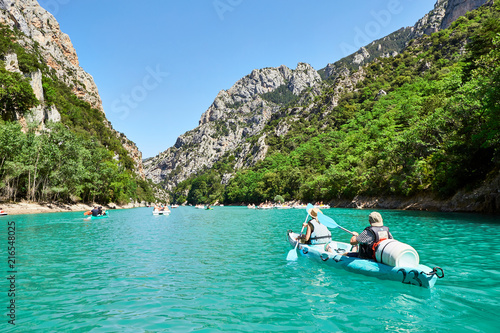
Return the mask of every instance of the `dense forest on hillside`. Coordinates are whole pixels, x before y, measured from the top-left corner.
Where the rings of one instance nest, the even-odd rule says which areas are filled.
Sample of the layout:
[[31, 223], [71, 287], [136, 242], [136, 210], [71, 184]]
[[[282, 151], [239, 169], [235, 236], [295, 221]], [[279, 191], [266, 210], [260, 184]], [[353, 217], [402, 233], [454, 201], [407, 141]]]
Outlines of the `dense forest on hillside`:
[[[134, 163], [114, 132], [106, 125], [107, 121], [103, 113], [76, 97], [68, 86], [59, 80], [52, 69], [47, 66], [40, 55], [37, 43], [30, 47], [22, 47], [18, 41], [23, 34], [3, 26], [0, 30], [0, 121], [0, 200], [16, 201], [22, 199], [37, 201], [58, 201], [71, 202], [80, 201], [105, 203], [114, 202], [122, 204], [135, 200], [155, 201], [150, 182], [140, 179], [133, 171]], [[39, 70], [42, 71], [45, 105], [54, 105], [61, 114], [61, 123], [48, 124], [46, 129], [41, 131], [36, 124], [28, 124], [28, 128], [23, 128], [17, 119], [26, 115], [32, 107], [39, 105], [26, 75]], [[5, 55], [16, 53], [21, 73], [5, 70]]]
[[[357, 84], [355, 91], [344, 94], [337, 106], [333, 107], [331, 101], [336, 81], [324, 80], [322, 93], [311, 101], [307, 98], [279, 100], [290, 102], [267, 126], [261, 135], [265, 135], [269, 148], [266, 158], [251, 168], [238, 170], [228, 184], [221, 185], [222, 175], [233, 171], [234, 161], [229, 154], [212, 167], [179, 184], [172, 195], [177, 202], [187, 201], [194, 204], [199, 202], [254, 203], [271, 200], [278, 194], [288, 200], [321, 201], [327, 202], [338, 199], [351, 199], [357, 195], [376, 196], [391, 195], [409, 197], [424, 193], [443, 198], [449, 197], [458, 191], [472, 189], [486, 180], [497, 176], [500, 171], [500, 28], [500, 3], [496, 0], [492, 6], [484, 6], [461, 17], [448, 29], [411, 41], [406, 49], [396, 57], [380, 58], [362, 67], [364, 79]], [[275, 129], [284, 122], [290, 128], [285, 135], [277, 136]], [[310, 111], [297, 115], [297, 108]]]

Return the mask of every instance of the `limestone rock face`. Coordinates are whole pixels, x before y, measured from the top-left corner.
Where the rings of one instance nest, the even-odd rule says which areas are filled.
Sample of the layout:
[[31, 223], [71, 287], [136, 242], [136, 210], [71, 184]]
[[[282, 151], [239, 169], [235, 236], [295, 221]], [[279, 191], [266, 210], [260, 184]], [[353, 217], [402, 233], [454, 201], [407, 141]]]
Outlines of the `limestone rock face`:
[[488, 2], [488, 0], [448, 0], [447, 3], [446, 12], [442, 20], [441, 25], [441, 29], [445, 29], [449, 27], [457, 18], [464, 15], [469, 11], [473, 10], [479, 7]]
[[[312, 100], [321, 94], [322, 79], [327, 79], [332, 88], [330, 103], [322, 112], [327, 113], [337, 106], [342, 94], [355, 91], [357, 83], [365, 79], [365, 72], [362, 66], [381, 57], [390, 57], [399, 54], [407, 45], [410, 40], [439, 30], [447, 19], [451, 21], [467, 11], [478, 7], [487, 0], [437, 0], [434, 8], [413, 26], [400, 29], [389, 35], [362, 47], [356, 52], [334, 63], [328, 65], [317, 73], [310, 65], [300, 62], [295, 70], [282, 66], [275, 68], [256, 69], [233, 85], [230, 89], [220, 91], [212, 104], [201, 116], [198, 127], [180, 136], [174, 146], [145, 162], [146, 177], [151, 179], [156, 183], [163, 183], [168, 190], [172, 190], [178, 183], [205, 168], [210, 168], [218, 161], [229, 154], [235, 157], [235, 169], [251, 166], [265, 158], [268, 148], [265, 143], [266, 135], [261, 132], [269, 120], [278, 118], [283, 106], [267, 101], [263, 95], [284, 86], [302, 100]], [[280, 120], [273, 133], [280, 136], [286, 135], [290, 127], [287, 121], [296, 121], [315, 108], [314, 102], [307, 106], [294, 108], [286, 111], [291, 116], [289, 120]], [[222, 182], [227, 183], [232, 175], [225, 173]], [[387, 93], [381, 89], [376, 98], [381, 98]]]
[[258, 134], [272, 117], [281, 107], [262, 98], [262, 94], [272, 92], [284, 85], [291, 93], [298, 95], [307, 88], [316, 86], [321, 83], [321, 77], [309, 64], [299, 63], [296, 69], [292, 70], [285, 66], [255, 70], [235, 83], [230, 89], [220, 91], [211, 106], [201, 116], [198, 127], [180, 136], [175, 145], [159, 155], [149, 160], [144, 162], [146, 177], [152, 179], [156, 184], [166, 180], [166, 188], [170, 190], [180, 182], [205, 167], [210, 167], [228, 152], [235, 152], [236, 162], [236, 168], [250, 166], [263, 159], [267, 151], [265, 136], [260, 137], [254, 145], [247, 142], [247, 138]]
[[424, 35], [429, 35], [442, 29], [448, 28], [454, 20], [471, 10], [475, 9], [484, 4], [490, 0], [437, 0], [432, 10], [410, 27], [402, 28], [389, 35], [362, 47], [356, 52], [332, 64], [328, 64], [324, 69], [320, 70], [325, 78], [332, 76], [335, 78], [340, 75], [340, 71], [346, 69], [353, 70], [379, 57], [388, 57], [395, 56], [401, 52], [407, 45], [410, 40], [420, 37]]
[[425, 34], [429, 35], [440, 30], [441, 23], [444, 17], [446, 12], [446, 7], [449, 0], [437, 0], [433, 10], [428, 13], [421, 19], [412, 27], [412, 38], [416, 38], [421, 36]]
[[49, 66], [55, 70], [59, 79], [71, 86], [72, 81], [76, 79], [84, 89], [78, 90], [76, 84], [73, 89], [76, 94], [82, 99], [87, 102], [93, 107], [103, 111], [102, 104], [97, 87], [91, 75], [85, 72], [79, 65], [78, 57], [74, 48], [68, 35], [62, 32], [59, 25], [54, 16], [40, 6], [36, 0], [0, 0], [0, 22], [11, 27], [16, 27], [28, 37], [23, 41], [28, 45], [33, 45], [34, 41], [40, 45], [40, 49], [44, 58]]
[[19, 66], [17, 55], [16, 53], [10, 53], [5, 55], [5, 69], [8, 71], [12, 72], [16, 72], [21, 73]]
[[[357, 65], [361, 64], [364, 60], [369, 58], [370, 56], [369, 52], [367, 51], [365, 47], [362, 47], [354, 56], [353, 63]], [[377, 48], [381, 48], [379, 44]]]
[[317, 85], [321, 82], [321, 78], [317, 71], [312, 68], [309, 64], [303, 63], [299, 63], [296, 69], [290, 77], [288, 87], [293, 94], [298, 95], [305, 89], [309, 87], [313, 87]]
[[[73, 89], [73, 93], [82, 100], [87, 102], [94, 108], [104, 112], [98, 90], [92, 76], [80, 67], [77, 54], [68, 35], [62, 32], [58, 23], [52, 14], [40, 6], [36, 0], [0, 0], [0, 23], [12, 28], [19, 29], [24, 35], [18, 43], [28, 49], [37, 49], [47, 65], [55, 71], [57, 78]], [[25, 119], [19, 119], [22, 125], [30, 121], [40, 124], [40, 129], [44, 129], [46, 121], [61, 121], [60, 112], [53, 106], [45, 105], [42, 82], [42, 73], [38, 71], [33, 73], [22, 73], [31, 78], [31, 85], [35, 95], [40, 102], [40, 105], [30, 110]], [[135, 161], [136, 173], [144, 178], [141, 153], [133, 143], [124, 137], [124, 135], [113, 130], [110, 123], [106, 121], [105, 125], [112, 130], [121, 141], [124, 147], [129, 153], [130, 157]], [[15, 53], [6, 55], [4, 61], [6, 69], [13, 72], [20, 72], [17, 56]]]

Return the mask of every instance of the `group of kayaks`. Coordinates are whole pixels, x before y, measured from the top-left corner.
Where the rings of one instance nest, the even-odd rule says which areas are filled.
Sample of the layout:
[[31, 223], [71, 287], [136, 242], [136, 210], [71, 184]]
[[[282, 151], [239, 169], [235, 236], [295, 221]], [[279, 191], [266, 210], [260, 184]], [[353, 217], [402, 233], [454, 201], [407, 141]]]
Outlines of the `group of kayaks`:
[[[301, 234], [288, 230], [287, 239], [293, 249], [288, 252], [287, 260], [295, 260], [298, 254], [331, 267], [342, 269], [346, 271], [386, 280], [396, 281], [405, 284], [415, 285], [426, 288], [432, 288], [438, 279], [444, 277], [444, 271], [439, 267], [430, 267], [420, 264], [418, 254], [412, 247], [392, 239], [381, 242], [376, 251], [375, 259], [363, 259], [351, 255], [352, 245], [348, 243], [332, 240], [329, 244], [329, 250], [325, 251], [325, 244], [307, 244], [296, 241]], [[329, 217], [319, 211], [318, 216], [319, 222], [330, 228], [340, 228], [348, 232], [350, 232], [339, 225]], [[168, 215], [170, 210], [154, 210], [152, 215]], [[104, 215], [94, 216], [90, 215], [86, 219], [98, 219], [109, 218], [109, 212]], [[306, 209], [308, 213], [315, 207], [307, 204]]]
[[[444, 277], [444, 271], [439, 267], [430, 268], [419, 263], [418, 255], [413, 248], [395, 240], [387, 240], [380, 244], [375, 259], [363, 259], [353, 256], [348, 256], [352, 249], [352, 245], [348, 243], [333, 241], [329, 243], [329, 251], [325, 251], [325, 244], [320, 244], [314, 245], [297, 242], [299, 234], [288, 229], [287, 234], [288, 243], [294, 248], [288, 253], [287, 260], [295, 260], [297, 256], [296, 253], [331, 267], [343, 269], [349, 272], [356, 273], [385, 280], [390, 280], [422, 287], [427, 288], [432, 288], [438, 279]], [[331, 218], [327, 217], [324, 214], [320, 213], [326, 223], [321, 222], [330, 228], [338, 227], [345, 230], [334, 222]], [[388, 261], [386, 258], [392, 258]]]

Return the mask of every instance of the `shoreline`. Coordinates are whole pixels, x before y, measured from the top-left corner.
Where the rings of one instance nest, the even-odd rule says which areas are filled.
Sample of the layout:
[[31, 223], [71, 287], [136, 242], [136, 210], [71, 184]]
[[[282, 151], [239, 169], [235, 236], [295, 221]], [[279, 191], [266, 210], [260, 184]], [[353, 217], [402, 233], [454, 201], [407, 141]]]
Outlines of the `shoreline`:
[[[389, 196], [379, 197], [357, 196], [350, 200], [344, 199], [332, 200], [325, 203], [334, 208], [377, 209], [387, 209], [442, 212], [475, 213], [493, 215], [500, 215], [500, 175], [491, 187], [485, 190], [468, 193], [459, 192], [452, 197], [446, 200], [440, 200], [430, 195], [421, 194], [410, 197], [405, 197]], [[8, 202], [0, 203], [0, 209], [4, 211], [9, 215], [15, 215], [49, 213], [82, 211], [82, 212], [91, 210], [95, 206], [101, 206], [107, 210], [146, 207], [145, 201], [140, 203], [136, 202], [121, 206], [113, 203], [107, 205], [82, 203], [73, 204], [48, 202], [29, 202], [24, 200], [16, 203]], [[247, 203], [233, 203], [226, 206], [247, 206]], [[299, 200], [293, 200], [286, 203], [290, 204], [299, 203]]]
[[107, 210], [135, 208], [140, 207], [146, 207], [145, 203], [136, 203], [123, 206], [112, 204], [107, 205], [97, 204], [82, 204], [84, 203], [77, 204], [55, 203], [43, 203], [22, 201], [15, 203], [0, 203], [0, 209], [9, 215], [6, 216], [14, 215], [35, 214], [65, 212], [74, 212], [81, 211], [83, 212], [91, 210], [95, 206], [101, 206]]

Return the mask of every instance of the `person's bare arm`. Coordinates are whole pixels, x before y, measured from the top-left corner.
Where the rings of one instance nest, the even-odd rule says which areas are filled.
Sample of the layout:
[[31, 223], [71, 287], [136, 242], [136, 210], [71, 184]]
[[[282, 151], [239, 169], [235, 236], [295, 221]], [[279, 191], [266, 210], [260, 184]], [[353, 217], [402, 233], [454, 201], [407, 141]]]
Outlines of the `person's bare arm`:
[[311, 226], [308, 222], [304, 222], [306, 223], [303, 223], [303, 227], [306, 227], [306, 232], [303, 236], [302, 234], [302, 238], [305, 242], [309, 241], [312, 231], [312, 224]]
[[351, 245], [357, 245], [359, 243], [357, 239], [357, 236], [360, 235], [356, 232], [354, 232], [352, 233], [356, 235], [354, 235], [351, 237], [350, 242]]

